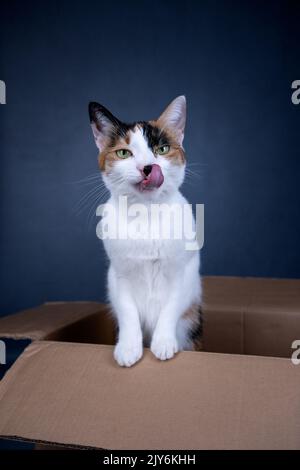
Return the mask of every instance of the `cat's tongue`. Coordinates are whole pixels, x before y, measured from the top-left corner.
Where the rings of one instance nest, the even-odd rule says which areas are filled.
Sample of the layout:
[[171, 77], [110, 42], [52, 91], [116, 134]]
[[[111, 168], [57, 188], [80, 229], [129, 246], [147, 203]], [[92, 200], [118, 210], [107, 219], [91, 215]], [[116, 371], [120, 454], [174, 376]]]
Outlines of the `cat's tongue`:
[[148, 189], [159, 188], [162, 184], [164, 181], [164, 177], [161, 168], [158, 164], [154, 164], [153, 163], [151, 172], [145, 179], [141, 181], [140, 186], [141, 189]]

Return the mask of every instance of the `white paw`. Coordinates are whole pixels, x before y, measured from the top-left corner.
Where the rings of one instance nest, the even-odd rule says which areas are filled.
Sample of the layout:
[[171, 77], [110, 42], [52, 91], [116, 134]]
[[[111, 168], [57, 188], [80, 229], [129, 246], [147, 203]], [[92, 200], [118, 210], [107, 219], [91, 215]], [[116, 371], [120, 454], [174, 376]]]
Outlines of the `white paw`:
[[176, 338], [171, 336], [169, 337], [160, 337], [154, 336], [154, 337], [151, 344], [151, 350], [154, 355], [159, 359], [162, 360], [166, 360], [171, 358], [177, 353], [179, 349], [177, 340]]
[[114, 358], [120, 366], [130, 367], [142, 358], [143, 350], [142, 342], [134, 342], [130, 343], [121, 341], [116, 344], [114, 351]]

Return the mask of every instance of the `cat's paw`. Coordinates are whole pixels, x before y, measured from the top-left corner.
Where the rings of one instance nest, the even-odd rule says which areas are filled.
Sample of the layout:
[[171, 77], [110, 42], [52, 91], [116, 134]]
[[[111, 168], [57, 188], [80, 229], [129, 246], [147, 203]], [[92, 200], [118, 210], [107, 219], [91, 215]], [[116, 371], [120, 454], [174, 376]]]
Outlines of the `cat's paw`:
[[154, 336], [152, 341], [151, 344], [151, 350], [152, 352], [158, 359], [163, 360], [171, 359], [179, 350], [179, 348], [178, 343], [176, 338], [172, 336], [168, 337], [164, 336]]
[[132, 343], [120, 341], [115, 347], [114, 352], [114, 357], [117, 363], [121, 366], [130, 367], [142, 358], [143, 350], [142, 342], [137, 343], [133, 342]]

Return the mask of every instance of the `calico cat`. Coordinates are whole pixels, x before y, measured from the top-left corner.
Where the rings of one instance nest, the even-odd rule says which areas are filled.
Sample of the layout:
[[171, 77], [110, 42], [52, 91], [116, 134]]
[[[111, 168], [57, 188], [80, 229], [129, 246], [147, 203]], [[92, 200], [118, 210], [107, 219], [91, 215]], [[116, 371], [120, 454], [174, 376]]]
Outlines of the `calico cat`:
[[[131, 366], [142, 358], [143, 346], [150, 346], [152, 353], [160, 360], [171, 359], [178, 351], [198, 349], [200, 344], [201, 323], [201, 288], [199, 271], [200, 259], [198, 250], [190, 251], [186, 249], [184, 239], [159, 239], [147, 238], [142, 239], [104, 238], [104, 246], [110, 262], [108, 273], [108, 293], [113, 313], [118, 323], [118, 340], [114, 350], [114, 357], [120, 366]], [[99, 152], [99, 164], [104, 182], [110, 193], [110, 198], [106, 203], [114, 208], [119, 218], [111, 218], [110, 225], [120, 224], [124, 227], [130, 223], [128, 217], [120, 214], [120, 196], [126, 197], [129, 208], [138, 202], [147, 208], [155, 204], [188, 208], [193, 219], [192, 211], [179, 189], [184, 180], [186, 160], [183, 144], [186, 115], [186, 101], [184, 96], [179, 96], [171, 102], [158, 119], [150, 121], [139, 121], [129, 124], [122, 122], [103, 106], [95, 102], [89, 103], [89, 114], [93, 133]]]

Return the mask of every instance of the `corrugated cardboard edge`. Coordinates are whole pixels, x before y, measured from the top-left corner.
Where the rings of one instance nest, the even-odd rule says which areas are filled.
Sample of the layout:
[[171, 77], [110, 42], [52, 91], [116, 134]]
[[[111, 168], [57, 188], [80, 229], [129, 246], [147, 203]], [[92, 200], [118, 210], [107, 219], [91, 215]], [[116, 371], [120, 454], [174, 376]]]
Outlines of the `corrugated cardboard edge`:
[[36, 439], [34, 440], [16, 436], [8, 436], [0, 434], [0, 439], [12, 441], [28, 443], [32, 444], [36, 444], [34, 451], [35, 450], [93, 450], [97, 451], [108, 450], [97, 447], [88, 446], [80, 445], [66, 444], [53, 441], [49, 441]]

